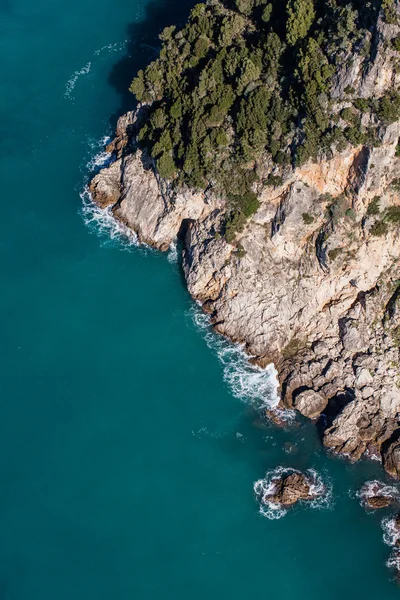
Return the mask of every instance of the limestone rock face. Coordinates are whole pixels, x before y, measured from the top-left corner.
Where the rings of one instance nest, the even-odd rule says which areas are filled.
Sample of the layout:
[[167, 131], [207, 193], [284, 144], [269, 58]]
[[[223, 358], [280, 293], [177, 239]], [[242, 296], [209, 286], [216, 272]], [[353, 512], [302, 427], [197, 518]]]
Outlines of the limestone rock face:
[[299, 411], [303, 415], [311, 419], [318, 417], [323, 411], [327, 407], [328, 400], [325, 396], [312, 390], [307, 390], [298, 394], [295, 399], [293, 403], [294, 408]]
[[[146, 157], [139, 150], [135, 153], [122, 156], [94, 177], [90, 185], [90, 191], [95, 202], [103, 208], [111, 206], [114, 216], [136, 232], [140, 241], [164, 251], [175, 241], [185, 223], [203, 218], [221, 204], [218, 200], [209, 198], [202, 194], [197, 194], [187, 190], [178, 194], [174, 194], [169, 190], [168, 185], [159, 180], [154, 171], [152, 160]], [[112, 147], [123, 148], [123, 141], [113, 141]]]
[[[189, 291], [211, 316], [216, 331], [244, 345], [253, 362], [263, 367], [274, 361], [281, 386], [281, 408], [294, 408], [309, 418], [316, 418], [323, 412], [326, 418], [325, 446], [334, 452], [343, 453], [356, 460], [366, 453], [382, 458], [387, 472], [400, 479], [400, 446], [396, 439], [400, 408], [400, 224], [386, 219], [386, 208], [400, 206], [399, 184], [400, 160], [397, 150], [400, 134], [400, 121], [380, 126], [378, 147], [357, 146], [340, 152], [334, 149], [326, 156], [297, 168], [286, 167], [281, 186], [270, 187], [261, 180], [256, 190], [261, 206], [231, 244], [224, 237], [226, 202], [211, 192], [178, 191], [157, 176], [152, 160], [135, 148], [135, 123], [145, 115], [146, 107], [141, 107], [137, 113], [129, 113], [119, 120], [116, 138], [109, 147], [115, 161], [95, 176], [90, 186], [93, 200], [134, 230], [141, 241], [165, 251], [178, 236], [183, 241], [183, 267]], [[385, 24], [380, 17], [372, 53], [367, 68], [361, 56], [355, 55], [352, 65], [336, 74], [332, 98], [341, 107], [349, 106], [345, 91], [349, 86], [355, 90], [354, 97], [377, 98], [400, 82], [389, 41], [400, 32], [397, 26]], [[369, 209], [378, 197], [378, 209]]]

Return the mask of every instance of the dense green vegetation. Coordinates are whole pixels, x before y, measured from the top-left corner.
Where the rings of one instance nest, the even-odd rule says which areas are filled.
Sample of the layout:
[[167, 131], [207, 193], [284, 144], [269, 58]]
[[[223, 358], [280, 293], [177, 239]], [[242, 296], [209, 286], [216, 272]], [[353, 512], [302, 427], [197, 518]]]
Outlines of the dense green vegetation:
[[[155, 159], [160, 176], [179, 186], [184, 184], [200, 189], [212, 187], [229, 199], [231, 208], [226, 225], [226, 236], [231, 237], [244, 226], [246, 219], [258, 208], [258, 201], [252, 191], [257, 181], [271, 185], [280, 185], [285, 167], [314, 159], [321, 153], [328, 154], [349, 144], [378, 144], [375, 129], [365, 129], [360, 121], [363, 113], [370, 111], [386, 124], [400, 116], [400, 95], [394, 91], [374, 103], [364, 99], [350, 98], [352, 105], [335, 116], [330, 95], [331, 79], [338, 65], [350, 60], [353, 51], [359, 51], [367, 61], [370, 48], [368, 30], [372, 30], [381, 6], [379, 1], [349, 0], [210, 0], [195, 6], [186, 25], [181, 30], [168, 26], [161, 35], [162, 45], [159, 57], [133, 80], [131, 90], [139, 101], [150, 105], [150, 112], [138, 133], [138, 141]], [[394, 18], [393, 0], [382, 0], [387, 21]], [[355, 91], [349, 87], [345, 93], [352, 95]]]

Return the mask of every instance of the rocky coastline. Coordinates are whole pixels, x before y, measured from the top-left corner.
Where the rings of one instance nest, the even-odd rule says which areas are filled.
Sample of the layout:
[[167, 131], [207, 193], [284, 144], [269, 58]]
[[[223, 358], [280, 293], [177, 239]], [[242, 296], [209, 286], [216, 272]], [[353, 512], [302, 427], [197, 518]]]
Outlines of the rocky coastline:
[[[165, 252], [177, 238], [183, 247], [183, 268], [189, 292], [209, 314], [216, 332], [244, 345], [251, 361], [263, 368], [273, 362], [278, 372], [280, 387], [280, 409], [293, 409], [317, 423], [326, 449], [355, 461], [366, 455], [378, 459], [393, 478], [400, 479], [400, 220], [384, 220], [389, 211], [400, 212], [400, 120], [378, 126], [379, 144], [373, 147], [362, 144], [331, 153], [301, 166], [272, 167], [265, 163], [266, 177], [254, 186], [260, 207], [233, 240], [227, 241], [222, 232], [227, 202], [210, 187], [203, 191], [194, 191], [186, 186], [178, 189], [159, 177], [154, 160], [136, 146], [137, 126], [146, 119], [147, 105], [143, 104], [119, 119], [115, 138], [107, 149], [113, 155], [113, 162], [97, 174], [90, 183], [90, 191], [94, 202], [135, 231], [140, 241]], [[366, 70], [360, 56], [355, 56], [350, 67], [336, 73], [331, 93], [337, 112], [349, 106], [348, 89], [361, 98], [377, 97], [400, 84], [400, 74], [387, 43], [400, 28], [379, 19], [374, 51]], [[267, 184], [271, 169], [278, 177], [273, 185]]]

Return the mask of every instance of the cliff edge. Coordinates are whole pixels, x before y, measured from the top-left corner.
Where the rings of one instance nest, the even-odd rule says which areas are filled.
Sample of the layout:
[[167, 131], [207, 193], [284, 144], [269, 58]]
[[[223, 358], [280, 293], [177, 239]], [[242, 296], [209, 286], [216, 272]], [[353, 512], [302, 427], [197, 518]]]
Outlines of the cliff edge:
[[89, 187], [94, 201], [136, 232], [141, 241], [165, 252], [177, 238], [183, 243], [183, 267], [189, 291], [210, 315], [216, 331], [234, 341], [243, 343], [251, 360], [262, 367], [274, 362], [279, 375], [282, 408], [294, 408], [304, 416], [318, 421], [326, 448], [356, 460], [364, 454], [380, 458], [389, 474], [400, 479], [400, 150], [400, 112], [387, 118], [371, 107], [373, 102], [385, 101], [400, 84], [399, 54], [392, 42], [400, 35], [400, 4], [395, 0], [390, 21], [381, 7], [369, 36], [370, 54], [352, 52], [351, 59], [332, 73], [329, 97], [329, 118], [340, 125], [359, 106], [369, 106], [360, 117], [360, 125], [374, 130], [374, 141], [356, 137], [351, 144], [337, 144], [304, 161], [277, 164], [268, 153], [257, 159], [257, 179], [250, 185], [258, 200], [255, 212], [227, 236], [227, 215], [233, 214], [230, 202], [211, 181], [205, 186], [175, 185], [172, 177], [161, 177], [155, 157], [138, 143], [138, 135], [149, 117], [151, 102], [145, 102], [119, 120], [116, 137], [108, 148], [115, 160], [94, 177]]

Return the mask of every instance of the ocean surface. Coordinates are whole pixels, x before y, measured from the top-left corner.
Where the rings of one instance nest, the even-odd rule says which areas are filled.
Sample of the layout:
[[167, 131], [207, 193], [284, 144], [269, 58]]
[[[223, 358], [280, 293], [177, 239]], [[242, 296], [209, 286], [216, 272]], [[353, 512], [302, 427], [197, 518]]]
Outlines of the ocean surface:
[[[0, 48], [1, 52], [0, 135], [2, 212], [0, 223], [1, 270], [0, 531], [0, 600], [180, 600], [273, 598], [279, 600], [395, 599], [400, 593], [386, 564], [391, 550], [384, 542], [381, 522], [386, 513], [366, 514], [355, 493], [367, 479], [382, 476], [379, 464], [367, 461], [356, 465], [328, 457], [322, 449], [314, 426], [299, 421], [282, 430], [261, 425], [257, 408], [274, 400], [271, 375], [247, 368], [240, 351], [214, 336], [186, 292], [175, 251], [166, 256], [136, 245], [135, 239], [92, 208], [84, 191], [89, 175], [105, 158], [101, 153], [104, 140], [111, 134], [117, 116], [135, 104], [127, 89], [134, 74], [156, 53], [159, 28], [184, 19], [195, 0], [0, 0]], [[314, 468], [329, 490], [324, 500], [287, 512], [261, 511], [252, 486], [279, 467]]]

